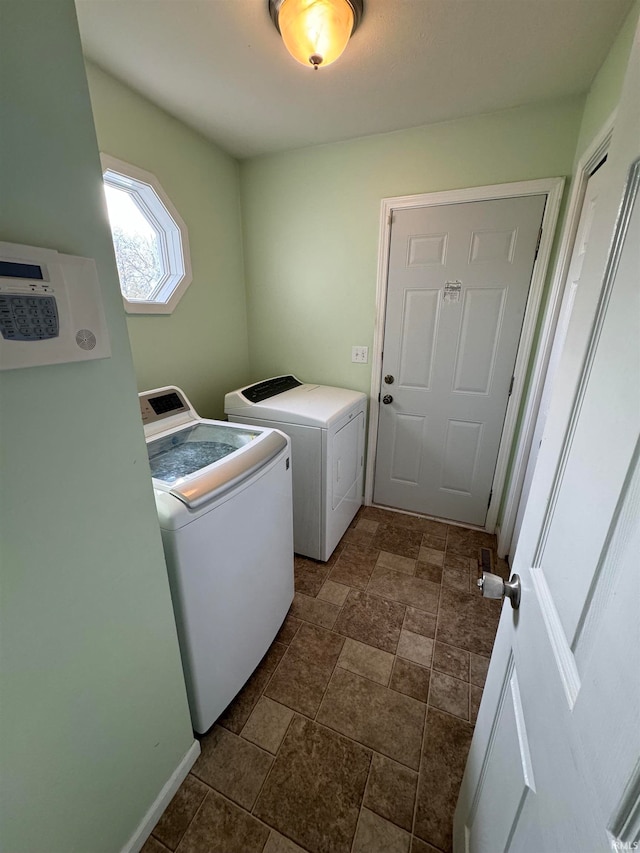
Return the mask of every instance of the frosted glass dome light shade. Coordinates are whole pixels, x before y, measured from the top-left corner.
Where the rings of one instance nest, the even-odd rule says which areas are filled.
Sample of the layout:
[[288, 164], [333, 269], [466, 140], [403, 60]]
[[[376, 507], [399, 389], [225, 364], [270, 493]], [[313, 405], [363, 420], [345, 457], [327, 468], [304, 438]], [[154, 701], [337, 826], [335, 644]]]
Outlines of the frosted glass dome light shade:
[[310, 65], [316, 69], [333, 63], [344, 51], [352, 34], [359, 22], [362, 12], [362, 0], [281, 0], [269, 0], [270, 13], [290, 54], [299, 62], [307, 67]]

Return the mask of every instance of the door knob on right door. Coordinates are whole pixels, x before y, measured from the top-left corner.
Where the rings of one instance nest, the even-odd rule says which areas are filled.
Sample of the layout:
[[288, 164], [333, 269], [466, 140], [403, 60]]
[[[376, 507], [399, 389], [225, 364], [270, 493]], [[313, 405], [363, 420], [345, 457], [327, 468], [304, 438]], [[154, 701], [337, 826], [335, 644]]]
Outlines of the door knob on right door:
[[519, 576], [515, 573], [508, 581], [504, 581], [499, 575], [487, 572], [483, 572], [483, 577], [478, 579], [477, 584], [484, 598], [499, 599], [504, 597], [508, 597], [511, 603], [513, 609], [518, 609], [520, 604], [521, 596], [521, 585]]
[[387, 405], [393, 402], [393, 399], [392, 395], [383, 395], [382, 402]]

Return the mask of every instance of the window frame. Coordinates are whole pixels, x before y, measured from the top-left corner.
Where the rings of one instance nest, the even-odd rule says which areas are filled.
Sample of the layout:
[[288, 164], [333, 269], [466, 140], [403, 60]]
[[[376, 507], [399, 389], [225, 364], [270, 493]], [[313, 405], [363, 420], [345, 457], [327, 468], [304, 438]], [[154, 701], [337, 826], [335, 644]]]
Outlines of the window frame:
[[161, 259], [165, 272], [164, 277], [154, 290], [155, 299], [130, 300], [120, 288], [125, 310], [128, 314], [172, 314], [192, 281], [192, 275], [188, 231], [185, 223], [155, 175], [139, 167], [101, 152], [103, 186], [107, 184], [135, 196], [135, 200], [142, 213], [159, 235]]

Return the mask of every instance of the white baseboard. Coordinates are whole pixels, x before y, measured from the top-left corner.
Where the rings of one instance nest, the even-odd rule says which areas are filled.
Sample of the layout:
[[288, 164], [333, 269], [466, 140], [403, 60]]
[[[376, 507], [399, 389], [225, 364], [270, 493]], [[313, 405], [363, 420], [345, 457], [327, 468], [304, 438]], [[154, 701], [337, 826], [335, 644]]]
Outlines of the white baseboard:
[[139, 853], [160, 817], [184, 780], [197, 759], [201, 751], [199, 741], [194, 740], [191, 746], [161, 790], [156, 799], [131, 837], [122, 849], [121, 853]]

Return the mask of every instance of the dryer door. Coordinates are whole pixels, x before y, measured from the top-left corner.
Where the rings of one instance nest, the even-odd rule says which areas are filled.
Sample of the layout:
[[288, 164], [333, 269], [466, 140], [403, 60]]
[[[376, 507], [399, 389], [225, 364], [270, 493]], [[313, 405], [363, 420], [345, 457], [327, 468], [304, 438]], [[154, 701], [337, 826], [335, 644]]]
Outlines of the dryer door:
[[332, 552], [362, 503], [364, 459], [364, 412], [357, 413], [333, 434], [333, 438], [329, 440], [328, 457], [330, 484], [330, 498], [328, 502], [327, 525], [328, 554]]
[[342, 502], [355, 496], [354, 488], [362, 471], [362, 446], [361, 437], [363, 432], [364, 414], [360, 413], [345, 425], [334, 435], [332, 487], [332, 510], [337, 509]]

